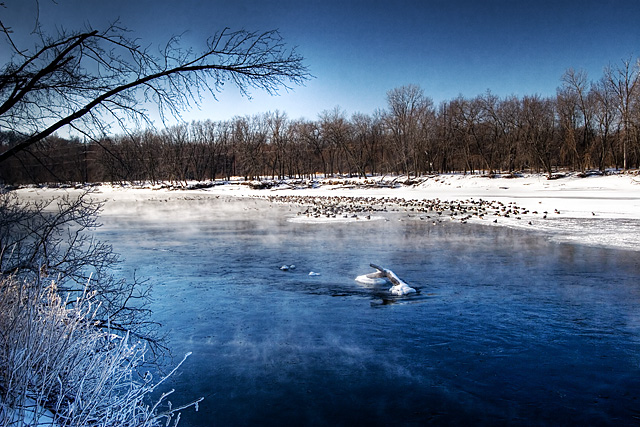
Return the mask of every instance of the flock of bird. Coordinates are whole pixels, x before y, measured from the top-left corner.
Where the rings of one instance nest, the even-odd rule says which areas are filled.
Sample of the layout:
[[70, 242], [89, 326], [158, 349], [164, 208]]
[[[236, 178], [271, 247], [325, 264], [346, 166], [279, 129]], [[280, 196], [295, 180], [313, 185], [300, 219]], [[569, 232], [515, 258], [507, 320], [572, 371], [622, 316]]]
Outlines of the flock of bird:
[[[329, 219], [346, 218], [362, 220], [370, 220], [375, 213], [394, 212], [405, 212], [421, 220], [427, 220], [437, 224], [448, 218], [453, 221], [464, 223], [473, 218], [484, 219], [491, 219], [497, 224], [499, 217], [529, 220], [529, 225], [533, 225], [532, 219], [536, 217], [546, 219], [549, 212], [543, 212], [533, 211], [517, 206], [515, 202], [504, 203], [500, 201], [477, 200], [472, 198], [464, 200], [447, 201], [438, 199], [406, 199], [395, 197], [358, 197], [336, 196], [288, 196], [277, 195], [266, 197], [272, 202], [290, 204], [300, 206], [302, 210], [298, 211], [297, 215], [316, 219], [323, 218]], [[554, 214], [561, 214], [556, 208]]]

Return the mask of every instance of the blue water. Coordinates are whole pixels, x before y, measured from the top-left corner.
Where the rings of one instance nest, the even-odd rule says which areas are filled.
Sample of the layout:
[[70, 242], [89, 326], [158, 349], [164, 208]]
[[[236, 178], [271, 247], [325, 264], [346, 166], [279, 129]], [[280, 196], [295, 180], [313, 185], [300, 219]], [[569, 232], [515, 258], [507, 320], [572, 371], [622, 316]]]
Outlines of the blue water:
[[[638, 425], [640, 419], [640, 253], [550, 242], [545, 236], [505, 228], [445, 222], [436, 226], [405, 214], [389, 214], [388, 221], [360, 221], [351, 223], [311, 224], [288, 222], [297, 209], [260, 201], [233, 201], [224, 198], [174, 199], [126, 203], [106, 212], [98, 237], [109, 241], [125, 260], [121, 273], [148, 277], [153, 287], [154, 319], [162, 323], [173, 354], [179, 359], [188, 350], [194, 353], [167, 385], [178, 390], [170, 398], [176, 404], [204, 396], [198, 412], [185, 410], [180, 426], [249, 425], [469, 425]], [[358, 275], [371, 272], [370, 262], [389, 268], [420, 292], [416, 295], [391, 298], [386, 287], [365, 287], [352, 280]], [[285, 272], [278, 267], [295, 263], [296, 269]]]

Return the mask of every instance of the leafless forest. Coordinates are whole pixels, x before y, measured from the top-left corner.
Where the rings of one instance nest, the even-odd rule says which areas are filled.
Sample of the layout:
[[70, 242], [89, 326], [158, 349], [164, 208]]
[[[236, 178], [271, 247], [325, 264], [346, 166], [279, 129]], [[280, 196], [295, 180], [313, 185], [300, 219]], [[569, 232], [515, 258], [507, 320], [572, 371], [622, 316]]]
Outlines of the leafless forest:
[[[537, 95], [498, 97], [489, 91], [473, 98], [460, 97], [435, 105], [419, 86], [407, 85], [387, 92], [387, 105], [372, 114], [354, 114], [350, 116], [339, 107], [319, 114], [316, 120], [291, 119], [287, 114], [278, 111], [220, 121], [208, 120], [181, 124], [160, 130], [142, 130], [89, 141], [51, 136], [3, 164], [0, 179], [6, 183], [79, 182], [178, 182], [223, 179], [239, 176], [247, 179], [297, 177], [313, 177], [317, 174], [359, 176], [382, 174], [403, 174], [414, 176], [430, 173], [463, 172], [485, 173], [527, 171], [551, 174], [559, 169], [578, 171], [637, 168], [640, 163], [640, 61], [624, 60], [605, 69], [601, 78], [593, 82], [584, 72], [568, 69], [562, 77], [555, 97], [542, 97]], [[12, 144], [12, 134], [1, 134], [3, 149]]]

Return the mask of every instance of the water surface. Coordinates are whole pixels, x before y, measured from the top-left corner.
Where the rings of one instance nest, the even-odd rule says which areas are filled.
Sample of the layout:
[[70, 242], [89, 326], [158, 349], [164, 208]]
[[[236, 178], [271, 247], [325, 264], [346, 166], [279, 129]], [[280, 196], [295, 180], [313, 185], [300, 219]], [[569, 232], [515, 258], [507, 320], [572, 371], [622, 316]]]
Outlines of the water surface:
[[[387, 221], [317, 224], [294, 223], [287, 221], [297, 210], [263, 201], [216, 198], [181, 200], [172, 197], [108, 206], [99, 235], [125, 257], [123, 272], [150, 278], [154, 291], [154, 316], [169, 334], [169, 345], [177, 357], [191, 350], [193, 354], [170, 384], [177, 389], [174, 403], [205, 396], [198, 412], [184, 411], [180, 426], [243, 425], [332, 425], [511, 424], [534, 425], [600, 424], [633, 425], [640, 422], [640, 294], [638, 253], [553, 242], [541, 235], [506, 228], [444, 222], [436, 225], [404, 214], [389, 215]], [[420, 292], [406, 297], [390, 297], [387, 287], [365, 287], [352, 280], [357, 276], [371, 271], [371, 262], [390, 268]], [[287, 272], [278, 269], [284, 264], [297, 267]]]

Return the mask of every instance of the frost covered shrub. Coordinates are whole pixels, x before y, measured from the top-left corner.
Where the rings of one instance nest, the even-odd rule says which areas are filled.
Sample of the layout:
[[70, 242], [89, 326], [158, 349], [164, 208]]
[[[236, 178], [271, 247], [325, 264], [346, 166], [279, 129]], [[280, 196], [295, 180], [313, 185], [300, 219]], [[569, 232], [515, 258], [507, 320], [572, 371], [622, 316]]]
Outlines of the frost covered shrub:
[[87, 288], [95, 293], [94, 297], [100, 304], [95, 306], [94, 315], [98, 326], [144, 340], [152, 351], [160, 351], [164, 349], [157, 325], [150, 320], [149, 300], [150, 286], [137, 280], [134, 275], [133, 280], [116, 277], [114, 273], [121, 259], [109, 245], [96, 238], [93, 231], [99, 227], [98, 216], [103, 204], [93, 198], [90, 192], [82, 192], [74, 196], [67, 194], [54, 197], [30, 200], [26, 197], [20, 197], [14, 192], [3, 192], [0, 186], [0, 274], [6, 276], [10, 275], [29, 282], [36, 282], [44, 275], [55, 278], [59, 293], [72, 300], [83, 296]]
[[[172, 372], [154, 383], [150, 374], [140, 375], [138, 369], [143, 362], [146, 350], [144, 345], [130, 343], [127, 334], [123, 337], [95, 327], [95, 314], [98, 308], [93, 294], [87, 293], [73, 302], [62, 300], [54, 282], [46, 284], [39, 280], [34, 283], [3, 275], [0, 279], [0, 426], [48, 425], [53, 426], [144, 426], [177, 425], [180, 410], [193, 405], [197, 407], [198, 401], [174, 409], [165, 398], [174, 391], [166, 392], [153, 406], [148, 404], [148, 395], [167, 379], [184, 361], [188, 354]], [[168, 408], [162, 413], [160, 407]]]

